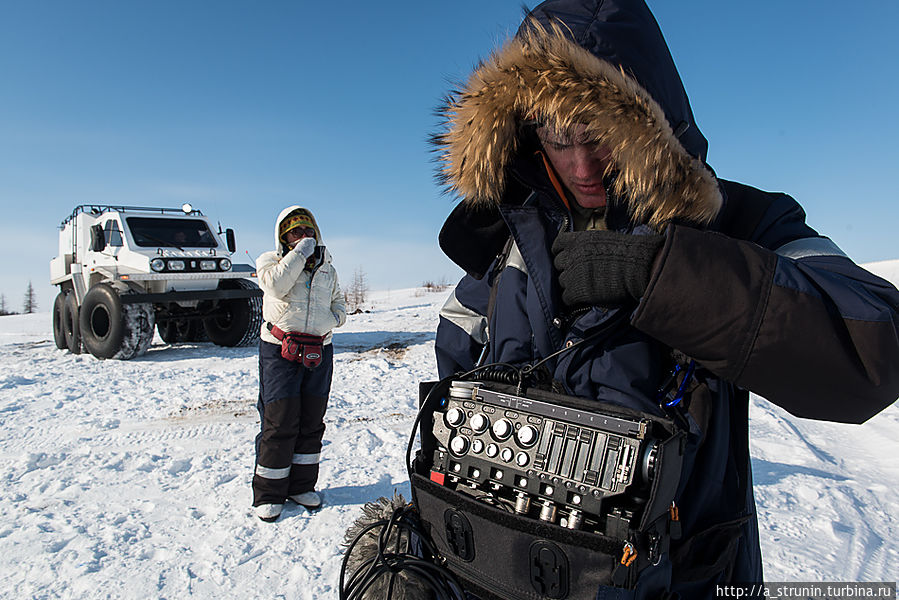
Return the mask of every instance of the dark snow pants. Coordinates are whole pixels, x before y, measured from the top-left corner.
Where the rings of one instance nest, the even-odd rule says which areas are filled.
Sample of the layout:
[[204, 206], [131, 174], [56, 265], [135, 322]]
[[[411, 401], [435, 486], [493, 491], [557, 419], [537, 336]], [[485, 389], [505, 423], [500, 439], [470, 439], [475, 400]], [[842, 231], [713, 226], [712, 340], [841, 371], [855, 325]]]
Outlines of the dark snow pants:
[[259, 399], [257, 405], [261, 422], [261, 430], [256, 439], [256, 463], [253, 481], [253, 505], [284, 502], [287, 496], [313, 490], [318, 478], [320, 454], [325, 426], [323, 420], [329, 395], [333, 370], [333, 345], [323, 345], [323, 360], [317, 368], [309, 369], [298, 363], [282, 358], [280, 345], [259, 340]]

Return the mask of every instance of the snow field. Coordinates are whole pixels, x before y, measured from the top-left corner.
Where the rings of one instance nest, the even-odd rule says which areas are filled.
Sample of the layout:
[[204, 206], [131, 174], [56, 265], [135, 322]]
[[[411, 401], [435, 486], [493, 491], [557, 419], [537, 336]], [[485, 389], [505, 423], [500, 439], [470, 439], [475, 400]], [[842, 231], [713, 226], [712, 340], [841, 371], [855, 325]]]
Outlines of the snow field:
[[49, 315], [16, 316], [2, 322], [20, 331], [2, 333], [0, 388], [0, 523], [0, 596], [43, 598], [214, 598], [235, 596], [267, 598], [335, 598], [345, 528], [360, 514], [361, 504], [398, 490], [408, 496], [408, 480], [402, 460], [416, 408], [418, 381], [434, 378], [433, 343], [437, 312], [447, 294], [419, 296], [409, 290], [393, 306], [387, 293], [378, 302], [387, 307], [351, 317], [347, 326], [335, 332], [335, 369], [320, 479], [327, 505], [315, 515], [289, 503], [277, 524], [262, 523], [252, 514], [250, 483], [254, 462], [253, 441], [259, 426], [256, 410], [257, 362], [255, 348], [223, 349], [210, 344], [165, 345], [157, 338], [148, 355], [129, 361], [99, 361], [88, 355], [74, 356], [56, 349], [48, 335]]

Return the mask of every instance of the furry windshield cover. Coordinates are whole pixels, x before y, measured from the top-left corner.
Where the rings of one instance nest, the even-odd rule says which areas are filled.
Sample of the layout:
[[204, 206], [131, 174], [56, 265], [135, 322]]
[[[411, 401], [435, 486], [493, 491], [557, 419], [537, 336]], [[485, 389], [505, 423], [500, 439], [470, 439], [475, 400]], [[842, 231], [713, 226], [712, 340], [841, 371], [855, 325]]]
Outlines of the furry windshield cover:
[[709, 224], [720, 210], [723, 201], [716, 179], [701, 157], [690, 155], [678, 138], [690, 124], [685, 121], [677, 124], [677, 135], [669, 122], [661, 105], [625, 70], [595, 56], [572, 40], [570, 30], [556, 20], [545, 25], [529, 17], [517, 35], [476, 68], [460, 92], [453, 94], [443, 107], [444, 131], [433, 138], [439, 152], [440, 181], [472, 206], [502, 202], [512, 160], [521, 145], [521, 122], [533, 120], [563, 134], [584, 123], [586, 136], [611, 150], [610, 171], [616, 172], [612, 192], [626, 201], [635, 219], [661, 231], [672, 220]]

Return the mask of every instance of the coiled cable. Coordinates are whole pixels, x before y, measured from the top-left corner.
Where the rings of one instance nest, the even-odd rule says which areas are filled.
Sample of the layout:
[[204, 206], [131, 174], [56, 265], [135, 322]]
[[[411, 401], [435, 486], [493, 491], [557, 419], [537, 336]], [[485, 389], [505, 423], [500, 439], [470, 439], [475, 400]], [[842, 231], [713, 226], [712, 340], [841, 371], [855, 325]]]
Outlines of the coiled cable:
[[[404, 586], [403, 597], [413, 577], [421, 587], [430, 592], [435, 600], [460, 600], [465, 597], [461, 586], [451, 571], [430, 557], [437, 557], [437, 552], [423, 528], [417, 512], [411, 504], [395, 509], [389, 519], [382, 519], [369, 524], [349, 543], [341, 565], [339, 584], [339, 600], [362, 600], [366, 598], [366, 594], [381, 577], [389, 577], [386, 594], [378, 598], [392, 599], [397, 584]], [[363, 561], [347, 581], [346, 572], [351, 554], [362, 539], [379, 527], [376, 555]], [[421, 553], [413, 552], [413, 539], [421, 545]]]

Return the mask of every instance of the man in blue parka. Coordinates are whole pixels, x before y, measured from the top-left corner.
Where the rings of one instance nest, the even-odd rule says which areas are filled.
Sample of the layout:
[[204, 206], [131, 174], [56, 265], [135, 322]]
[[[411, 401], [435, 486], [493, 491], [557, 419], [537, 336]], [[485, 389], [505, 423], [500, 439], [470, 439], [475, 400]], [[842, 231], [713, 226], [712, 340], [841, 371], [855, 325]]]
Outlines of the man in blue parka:
[[717, 178], [706, 161], [707, 142], [696, 125], [685, 91], [659, 28], [643, 0], [549, 0], [532, 11], [515, 37], [480, 65], [444, 108], [445, 127], [436, 137], [444, 183], [462, 198], [440, 231], [441, 248], [467, 272], [442, 310], [435, 348], [441, 377], [473, 368], [485, 347], [487, 363], [532, 364], [585, 337], [589, 342], [545, 362], [545, 384], [554, 391], [662, 415], [657, 393], [674, 367], [690, 363], [696, 366], [680, 409], [688, 434], [676, 497], [683, 531], [658, 563], [642, 569], [631, 598], [714, 598], [717, 583], [763, 581], [748, 445], [748, 402], [750, 390], [800, 417], [860, 424], [899, 397], [899, 291], [856, 265], [832, 241], [807, 226], [803, 210], [793, 198]]

